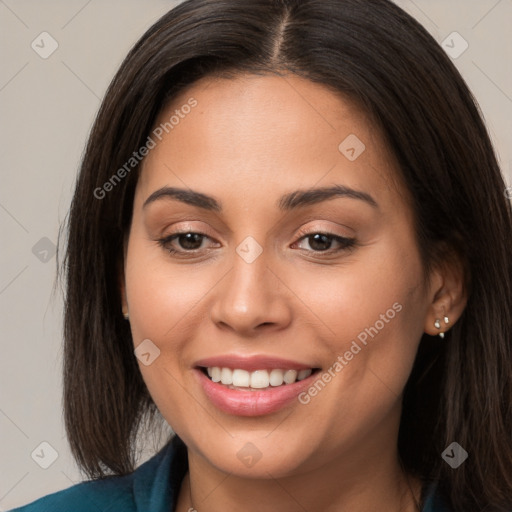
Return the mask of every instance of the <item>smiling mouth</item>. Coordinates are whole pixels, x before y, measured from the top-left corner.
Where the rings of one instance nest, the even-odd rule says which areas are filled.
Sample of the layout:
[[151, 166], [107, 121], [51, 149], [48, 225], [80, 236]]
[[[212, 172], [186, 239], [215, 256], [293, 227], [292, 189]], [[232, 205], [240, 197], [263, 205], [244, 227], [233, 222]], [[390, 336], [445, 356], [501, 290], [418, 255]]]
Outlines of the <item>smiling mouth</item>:
[[307, 378], [319, 371], [319, 368], [313, 368], [297, 370], [291, 369], [263, 369], [250, 372], [242, 369], [222, 367], [199, 367], [198, 369], [213, 382], [221, 384], [225, 386], [229, 389], [244, 391], [260, 391], [289, 385]]

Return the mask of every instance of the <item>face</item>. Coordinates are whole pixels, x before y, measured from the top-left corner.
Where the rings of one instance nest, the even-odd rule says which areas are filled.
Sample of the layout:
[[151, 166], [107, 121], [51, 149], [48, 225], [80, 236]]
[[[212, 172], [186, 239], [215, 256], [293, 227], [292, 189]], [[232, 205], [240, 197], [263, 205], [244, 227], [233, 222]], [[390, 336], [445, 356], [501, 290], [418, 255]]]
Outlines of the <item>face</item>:
[[324, 87], [292, 75], [286, 77], [241, 75], [235, 79], [205, 78], [195, 83], [162, 112], [153, 133], [154, 146], [144, 160], [135, 195], [132, 223], [125, 252], [124, 301], [129, 312], [134, 344], [145, 356], [139, 360], [140, 370], [158, 409], [195, 456], [221, 471], [255, 477], [292, 475], [342, 460], [351, 465], [397, 443], [401, 394], [411, 370], [427, 314], [428, 302], [407, 196], [399, 181], [397, 168], [376, 127], [357, 107]]

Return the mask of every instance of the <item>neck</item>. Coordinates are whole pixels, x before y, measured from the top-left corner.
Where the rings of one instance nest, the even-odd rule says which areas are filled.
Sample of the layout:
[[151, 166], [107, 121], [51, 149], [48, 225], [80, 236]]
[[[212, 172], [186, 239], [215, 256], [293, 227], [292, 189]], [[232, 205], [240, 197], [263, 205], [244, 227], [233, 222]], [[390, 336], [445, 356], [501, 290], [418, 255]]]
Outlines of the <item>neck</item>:
[[350, 510], [354, 512], [365, 512], [369, 510], [388, 510], [392, 512], [418, 512], [422, 485], [419, 479], [406, 475], [402, 470], [395, 452], [391, 457], [378, 457], [364, 462], [357, 468], [343, 456], [320, 468], [288, 477], [278, 478], [254, 479], [246, 478], [224, 473], [206, 464], [204, 458], [189, 453], [189, 471], [183, 480], [176, 512], [222, 512], [240, 510], [251, 512], [259, 512], [263, 510], [278, 510], [282, 512], [294, 512], [298, 510], [314, 510], [318, 512], [333, 512], [341, 510]]

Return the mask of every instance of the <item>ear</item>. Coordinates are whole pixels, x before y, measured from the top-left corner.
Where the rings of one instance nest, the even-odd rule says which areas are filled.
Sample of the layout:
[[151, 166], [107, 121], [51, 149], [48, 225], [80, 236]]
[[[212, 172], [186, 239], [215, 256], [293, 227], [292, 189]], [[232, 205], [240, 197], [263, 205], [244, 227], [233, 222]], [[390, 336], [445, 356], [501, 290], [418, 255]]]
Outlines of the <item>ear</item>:
[[[434, 336], [447, 331], [456, 323], [462, 314], [467, 304], [467, 292], [465, 284], [465, 274], [463, 262], [457, 255], [452, 253], [441, 262], [432, 270], [429, 281], [430, 284], [428, 293], [429, 303], [425, 320], [424, 331], [428, 334]], [[436, 327], [436, 321], [439, 321], [440, 328]], [[444, 321], [447, 317], [448, 322]]]

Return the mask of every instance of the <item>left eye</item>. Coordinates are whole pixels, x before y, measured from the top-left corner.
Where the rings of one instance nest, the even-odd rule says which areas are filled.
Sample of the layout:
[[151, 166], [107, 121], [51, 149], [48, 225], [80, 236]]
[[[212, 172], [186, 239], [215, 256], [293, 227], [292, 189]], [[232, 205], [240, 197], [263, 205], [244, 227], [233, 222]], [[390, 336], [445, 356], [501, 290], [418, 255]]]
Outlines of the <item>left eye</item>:
[[[338, 252], [352, 247], [355, 243], [354, 239], [339, 236], [326, 233], [313, 233], [302, 237], [297, 243], [298, 244], [307, 240], [312, 251], [317, 252]], [[336, 249], [332, 249], [333, 242], [337, 243], [340, 246]]]

